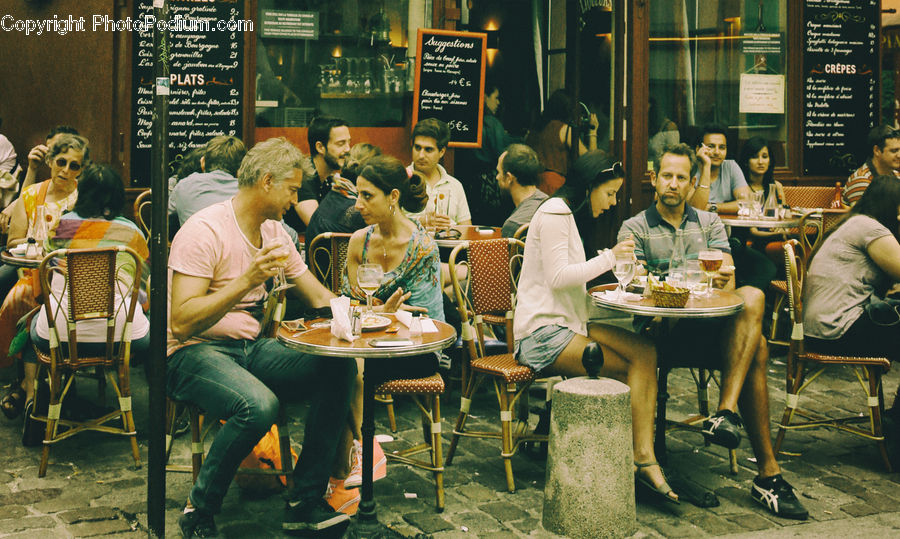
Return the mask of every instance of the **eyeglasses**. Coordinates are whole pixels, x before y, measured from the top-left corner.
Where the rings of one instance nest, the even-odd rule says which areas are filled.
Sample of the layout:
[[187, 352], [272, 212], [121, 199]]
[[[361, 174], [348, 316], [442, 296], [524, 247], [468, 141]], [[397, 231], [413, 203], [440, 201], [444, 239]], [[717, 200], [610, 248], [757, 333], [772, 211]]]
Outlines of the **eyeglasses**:
[[598, 175], [598, 177], [604, 177], [615, 178], [624, 177], [624, 170], [623, 165], [621, 161], [617, 161], [609, 168], [602, 170]]
[[82, 165], [77, 161], [69, 161], [66, 159], [61, 157], [55, 160], [55, 164], [60, 168], [67, 168], [68, 164], [68, 170], [75, 172], [79, 171]]

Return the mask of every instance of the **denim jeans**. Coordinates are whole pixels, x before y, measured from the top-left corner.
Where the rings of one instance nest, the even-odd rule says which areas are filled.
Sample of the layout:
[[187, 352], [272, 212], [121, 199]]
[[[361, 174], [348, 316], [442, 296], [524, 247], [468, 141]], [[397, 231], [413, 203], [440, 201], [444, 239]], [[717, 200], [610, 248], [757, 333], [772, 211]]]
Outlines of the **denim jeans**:
[[213, 514], [218, 513], [227, 490], [241, 462], [277, 420], [279, 398], [307, 398], [311, 405], [306, 419], [302, 452], [294, 474], [295, 488], [290, 494], [292, 500], [320, 500], [326, 489], [338, 442], [347, 420], [351, 390], [357, 376], [354, 359], [316, 357], [300, 353], [269, 339], [220, 341], [192, 345], [179, 349], [167, 359], [167, 393], [172, 398], [198, 405], [212, 416], [226, 421], [213, 440], [190, 495], [191, 505]]

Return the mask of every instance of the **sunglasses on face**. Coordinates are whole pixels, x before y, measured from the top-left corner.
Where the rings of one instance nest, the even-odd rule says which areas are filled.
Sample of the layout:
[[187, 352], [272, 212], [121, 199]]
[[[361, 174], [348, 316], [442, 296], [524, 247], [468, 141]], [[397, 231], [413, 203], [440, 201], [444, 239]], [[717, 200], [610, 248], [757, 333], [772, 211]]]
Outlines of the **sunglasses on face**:
[[56, 159], [55, 164], [60, 168], [67, 168], [68, 164], [68, 170], [75, 172], [79, 171], [81, 168], [81, 164], [77, 161], [69, 161], [66, 159], [61, 157]]

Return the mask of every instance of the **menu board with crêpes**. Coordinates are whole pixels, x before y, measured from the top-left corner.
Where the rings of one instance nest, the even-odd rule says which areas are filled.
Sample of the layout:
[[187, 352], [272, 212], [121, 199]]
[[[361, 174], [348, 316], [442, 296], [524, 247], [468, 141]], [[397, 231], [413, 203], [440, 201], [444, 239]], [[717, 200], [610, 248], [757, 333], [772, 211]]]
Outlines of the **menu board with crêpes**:
[[804, 85], [803, 111], [804, 171], [807, 175], [844, 176], [856, 168], [868, 155], [869, 149], [864, 147], [867, 133], [878, 121], [878, 79], [879, 45], [878, 41], [880, 18], [877, 0], [804, 0], [804, 51], [803, 55]]
[[449, 124], [451, 136], [450, 146], [465, 147], [480, 147], [482, 134], [484, 73], [485, 68], [486, 34], [432, 29], [418, 29], [413, 116], [413, 122], [427, 118], [436, 118]]
[[[244, 45], [244, 29], [239, 26], [245, 18], [245, 0], [169, 0], [170, 71], [168, 104], [169, 124], [168, 134], [170, 171], [174, 172], [183, 155], [219, 135], [242, 136]], [[154, 89], [153, 52], [153, 31], [132, 32], [132, 124], [131, 187], [150, 187], [150, 159]], [[133, 19], [144, 21], [154, 14], [152, 0], [135, 0]]]

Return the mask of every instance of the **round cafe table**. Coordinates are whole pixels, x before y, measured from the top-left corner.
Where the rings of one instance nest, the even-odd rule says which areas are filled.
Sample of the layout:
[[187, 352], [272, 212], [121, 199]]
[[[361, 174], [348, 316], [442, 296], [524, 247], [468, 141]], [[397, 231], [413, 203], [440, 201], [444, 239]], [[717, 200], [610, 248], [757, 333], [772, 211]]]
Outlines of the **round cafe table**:
[[[329, 327], [293, 331], [281, 326], [276, 333], [276, 338], [288, 347], [305, 353], [319, 356], [364, 359], [363, 387], [362, 460], [362, 470], [372, 471], [374, 418], [372, 407], [375, 387], [372, 377], [368, 376], [372, 363], [383, 359], [413, 356], [442, 350], [456, 341], [456, 331], [452, 326], [437, 320], [432, 320], [438, 329], [438, 333], [425, 333], [417, 337], [409, 337], [408, 329], [391, 314], [383, 314], [393, 322], [387, 329], [399, 328], [396, 333], [388, 333], [384, 330], [365, 332], [352, 343], [333, 336]], [[383, 534], [377, 517], [371, 473], [363, 473], [359, 508], [355, 530], [351, 530], [351, 537], [377, 537]], [[372, 347], [369, 341], [379, 338], [410, 339], [411, 345], [388, 347]]]
[[35, 269], [39, 267], [43, 258], [35, 259], [26, 258], [23, 256], [18, 256], [11, 254], [9, 250], [4, 248], [0, 253], [0, 260], [5, 264], [16, 267], [29, 268]]
[[791, 217], [775, 219], [773, 218], [753, 218], [742, 216], [735, 214], [719, 214], [720, 219], [724, 225], [734, 227], [744, 227], [749, 228], [753, 227], [762, 228], [792, 228], [798, 226], [800, 222], [800, 217]]
[[482, 227], [474, 225], [453, 225], [450, 230], [460, 231], [459, 237], [447, 238], [435, 237], [436, 244], [440, 247], [449, 248], [453, 248], [464, 242], [473, 241], [498, 239], [502, 238], [501, 229], [498, 227]]

